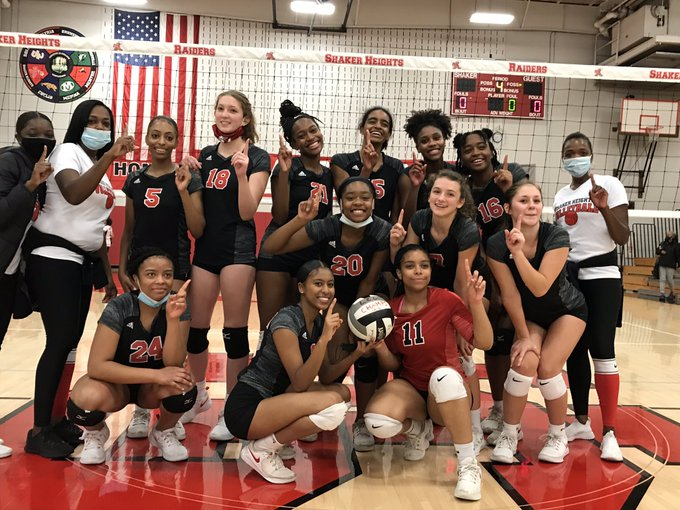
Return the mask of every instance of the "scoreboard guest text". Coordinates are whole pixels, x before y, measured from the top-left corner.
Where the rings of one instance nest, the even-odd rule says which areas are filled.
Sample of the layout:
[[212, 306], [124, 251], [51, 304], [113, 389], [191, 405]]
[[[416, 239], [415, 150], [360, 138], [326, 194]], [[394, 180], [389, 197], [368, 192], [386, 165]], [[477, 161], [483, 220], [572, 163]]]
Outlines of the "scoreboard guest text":
[[497, 74], [467, 73], [453, 73], [451, 115], [490, 116], [543, 119], [545, 110], [544, 95], [545, 78], [540, 76], [528, 76]]

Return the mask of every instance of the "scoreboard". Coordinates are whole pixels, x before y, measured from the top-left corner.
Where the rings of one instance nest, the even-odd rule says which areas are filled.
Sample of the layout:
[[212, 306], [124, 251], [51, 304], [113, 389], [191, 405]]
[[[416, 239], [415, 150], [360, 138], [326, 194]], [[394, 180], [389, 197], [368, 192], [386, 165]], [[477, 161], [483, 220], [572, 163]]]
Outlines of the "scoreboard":
[[530, 76], [472, 73], [453, 73], [451, 115], [490, 116], [543, 119], [545, 110], [544, 97], [545, 78], [540, 76]]

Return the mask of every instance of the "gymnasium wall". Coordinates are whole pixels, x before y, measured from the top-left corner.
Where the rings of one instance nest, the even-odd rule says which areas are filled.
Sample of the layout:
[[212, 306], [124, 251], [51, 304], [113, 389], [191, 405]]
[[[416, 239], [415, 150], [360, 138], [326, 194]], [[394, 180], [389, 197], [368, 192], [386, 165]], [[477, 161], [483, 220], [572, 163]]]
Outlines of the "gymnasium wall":
[[[396, 70], [281, 63], [200, 60], [201, 84], [197, 97], [199, 146], [211, 143], [212, 105], [216, 92], [230, 87], [245, 91], [252, 100], [260, 127], [261, 146], [275, 154], [278, 147], [278, 105], [288, 97], [324, 122], [327, 155], [356, 149], [361, 141], [355, 129], [361, 113], [368, 105], [383, 104], [394, 112], [396, 129], [387, 153], [402, 159], [411, 159], [413, 146], [401, 129], [410, 110], [432, 107], [450, 111], [451, 75], [440, 73], [407, 72]], [[394, 10], [363, 11], [359, 20], [388, 28], [350, 28], [347, 33], [312, 33], [271, 29], [270, 24], [206, 16], [201, 18], [203, 43], [214, 44], [402, 55], [418, 55], [593, 64], [595, 40], [592, 25], [597, 9], [547, 4], [532, 5], [527, 31], [393, 28], [404, 21]], [[546, 204], [551, 204], [555, 192], [569, 180], [560, 169], [560, 149], [564, 135], [578, 129], [592, 137], [596, 152], [595, 167], [609, 174], [617, 164], [622, 138], [613, 131], [619, 121], [621, 98], [631, 94], [638, 98], [680, 99], [677, 86], [642, 84], [635, 86], [590, 80], [547, 79], [545, 120], [453, 117], [455, 132], [487, 126], [504, 135], [497, 147], [501, 156], [507, 154], [510, 160], [533, 167], [535, 181], [542, 182]], [[0, 11], [2, 29], [29, 33], [50, 25], [66, 25], [88, 36], [112, 37], [113, 9], [79, 3], [21, 0], [10, 9]], [[0, 144], [10, 143], [17, 110], [38, 109], [50, 113], [61, 137], [74, 105], [53, 105], [35, 98], [17, 76], [16, 49], [8, 60], [9, 49], [0, 50], [0, 76]], [[677, 139], [659, 139], [647, 190], [641, 200], [631, 191], [637, 208], [670, 209], [680, 208], [680, 145]], [[110, 54], [99, 53], [100, 69], [97, 81], [88, 97], [110, 99]], [[627, 167], [634, 169], [641, 168], [648, 143], [647, 137], [633, 137]], [[448, 7], [444, 17], [431, 10], [419, 15], [418, 24], [437, 26], [436, 19], [449, 22]], [[456, 159], [451, 145], [446, 154], [447, 159]], [[626, 176], [625, 184], [636, 184], [637, 178]]]

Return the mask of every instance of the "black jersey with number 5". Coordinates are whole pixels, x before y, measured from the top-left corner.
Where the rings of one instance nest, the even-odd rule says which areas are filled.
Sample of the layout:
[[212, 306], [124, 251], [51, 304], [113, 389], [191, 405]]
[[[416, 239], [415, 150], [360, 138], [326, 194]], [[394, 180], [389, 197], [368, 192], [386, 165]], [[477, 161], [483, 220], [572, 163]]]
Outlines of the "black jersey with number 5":
[[445, 239], [438, 245], [431, 235], [432, 221], [432, 212], [430, 208], [417, 211], [411, 219], [410, 225], [419, 239], [419, 244], [426, 249], [432, 261], [432, 271], [430, 285], [440, 288], [444, 288], [453, 291], [458, 261], [459, 252], [466, 250], [480, 243], [479, 229], [476, 223], [468, 217], [457, 214]]
[[336, 299], [345, 306], [350, 306], [357, 297], [359, 285], [369, 272], [373, 257], [377, 251], [386, 250], [389, 246], [390, 223], [374, 215], [373, 222], [365, 227], [363, 239], [355, 246], [350, 248], [341, 244], [342, 228], [353, 228], [340, 223], [340, 215], [333, 215], [319, 220], [315, 220], [306, 225], [306, 231], [309, 238], [319, 246], [321, 260], [329, 266], [335, 278]]
[[[184, 274], [189, 272], [190, 241], [187, 232], [187, 225], [181, 198], [175, 182], [175, 172], [156, 177], [147, 174], [148, 167], [142, 170], [131, 173], [127, 178], [122, 190], [133, 202], [135, 221], [130, 251], [149, 246], [160, 248], [170, 255], [178, 266], [177, 269]], [[202, 187], [199, 175], [192, 173], [188, 188], [189, 193], [200, 191]]]
[[[369, 178], [373, 184], [376, 192], [376, 197], [374, 211], [375, 215], [389, 222], [394, 203], [397, 197], [399, 176], [404, 172], [404, 168], [403, 163], [399, 160], [383, 154], [383, 165], [376, 171], [372, 172]], [[331, 165], [335, 165], [347, 172], [350, 177], [359, 176], [363, 165], [361, 160], [360, 151], [350, 153], [342, 153], [334, 155], [331, 160]]]

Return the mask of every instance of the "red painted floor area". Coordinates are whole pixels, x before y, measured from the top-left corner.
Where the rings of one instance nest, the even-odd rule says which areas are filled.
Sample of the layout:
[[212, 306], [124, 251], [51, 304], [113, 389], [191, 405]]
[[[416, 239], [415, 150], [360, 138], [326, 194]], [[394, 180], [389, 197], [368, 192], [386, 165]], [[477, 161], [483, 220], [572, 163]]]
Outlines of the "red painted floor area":
[[[296, 484], [274, 485], [265, 481], [241, 461], [221, 460], [225, 445], [209, 441], [210, 426], [194, 423], [187, 425], [187, 438], [184, 443], [189, 450], [190, 458], [187, 462], [173, 463], [163, 461], [147, 440], [131, 440], [121, 437], [109, 452], [107, 462], [99, 466], [83, 466], [72, 460], [52, 461], [22, 452], [24, 437], [32, 419], [32, 407], [28, 406], [0, 425], [0, 436], [16, 449], [13, 456], [0, 462], [0, 510], [25, 508], [58, 510], [75, 509], [119, 510], [143, 508], [152, 509], [275, 508], [285, 505], [296, 505], [355, 476], [352, 452], [344, 447], [351, 442], [345, 426], [335, 432], [324, 432], [315, 443], [303, 443], [295, 460], [285, 462], [297, 475]], [[208, 421], [215, 421], [223, 402], [215, 401]]]
[[[0, 436], [16, 450], [14, 456], [0, 460], [0, 509], [117, 509], [157, 508], [170, 509], [252, 508], [265, 509], [299, 505], [361, 473], [350, 444], [352, 413], [339, 431], [322, 433], [316, 443], [299, 443], [297, 459], [285, 462], [299, 477], [295, 484], [277, 486], [267, 483], [240, 461], [222, 459], [225, 445], [208, 441], [209, 426], [201, 423], [187, 424], [189, 461], [175, 464], [162, 461], [147, 440], [128, 440], [121, 436], [110, 451], [105, 465], [85, 468], [75, 461], [49, 461], [23, 452], [24, 438], [32, 418], [32, 408], [29, 404], [0, 424]], [[518, 505], [536, 510], [564, 509], [611, 510], [635, 508], [653, 479], [652, 474], [628, 461], [622, 463], [606, 463], [599, 459], [600, 413], [595, 406], [591, 412], [595, 441], [577, 441], [570, 444], [570, 454], [562, 465], [554, 465], [538, 462], [537, 458], [547, 426], [547, 416], [541, 407], [529, 403], [522, 420], [525, 439], [519, 443], [518, 463], [508, 466], [485, 462], [484, 466]], [[642, 407], [620, 407], [618, 436], [621, 447], [636, 447], [665, 464], [680, 464], [680, 424]], [[446, 429], [436, 428], [434, 445], [451, 445], [451, 439]], [[203, 423], [214, 423], [223, 402], [215, 400], [209, 416], [200, 418]], [[455, 473], [456, 461], [451, 458], [447, 469]], [[483, 395], [483, 410], [490, 404], [489, 395]], [[398, 443], [404, 438], [396, 437], [391, 443]]]

